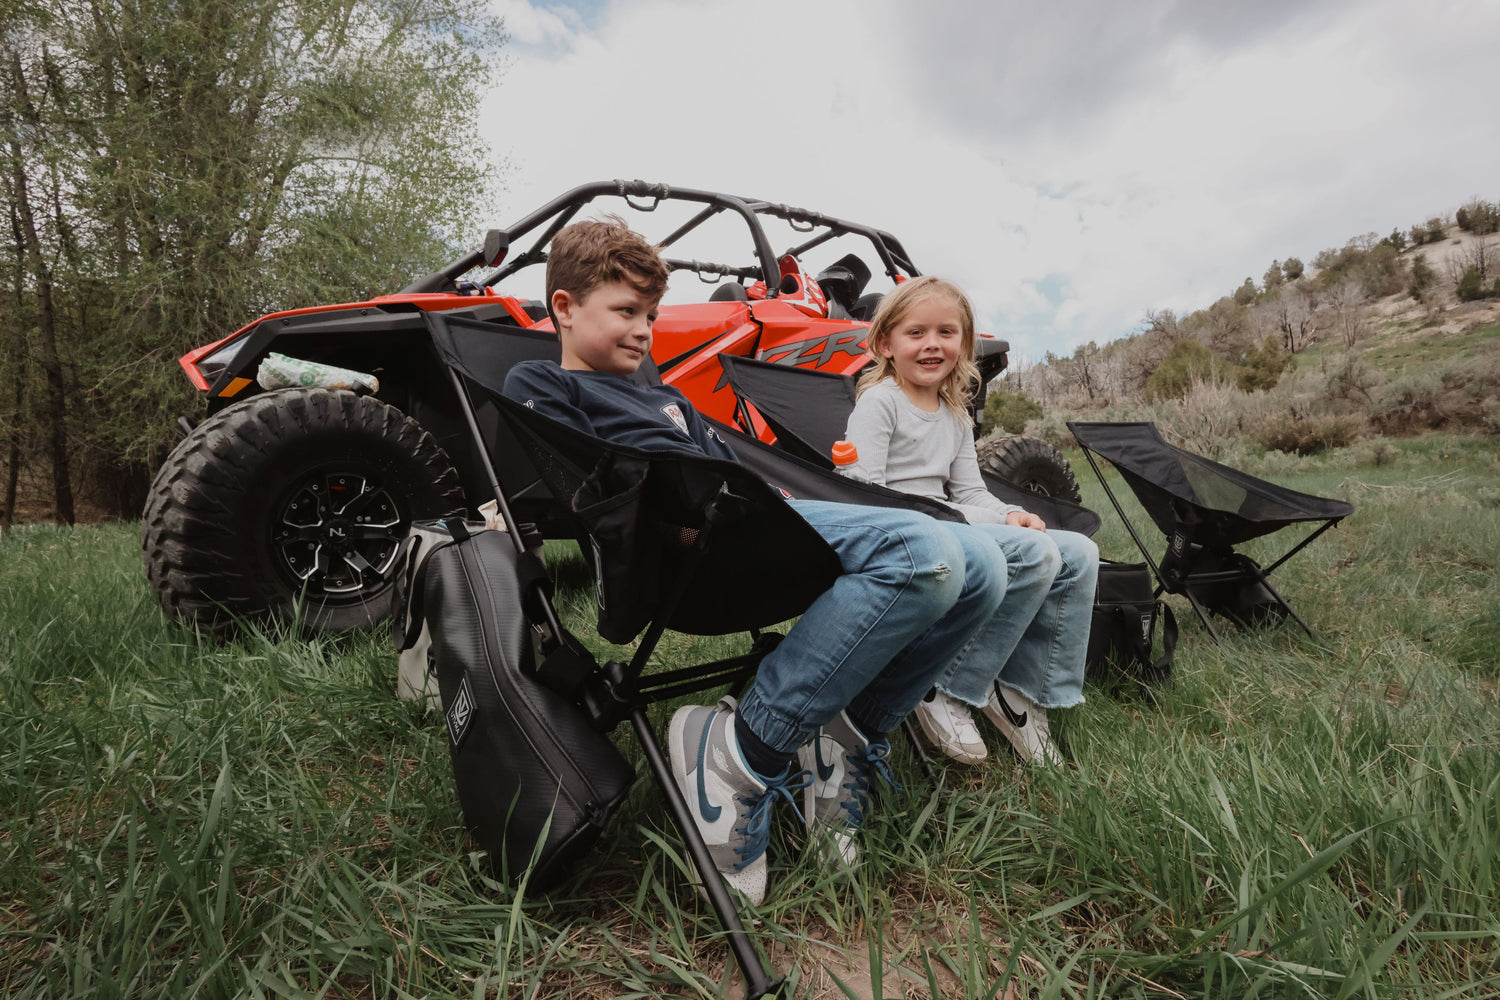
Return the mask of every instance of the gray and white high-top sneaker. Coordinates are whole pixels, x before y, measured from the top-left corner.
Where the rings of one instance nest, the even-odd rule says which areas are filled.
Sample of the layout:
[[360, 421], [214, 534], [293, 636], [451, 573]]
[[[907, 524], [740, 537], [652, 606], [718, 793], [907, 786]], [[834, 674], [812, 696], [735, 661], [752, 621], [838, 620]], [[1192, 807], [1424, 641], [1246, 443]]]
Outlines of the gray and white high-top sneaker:
[[798, 751], [800, 762], [812, 777], [804, 792], [804, 816], [810, 838], [821, 841], [825, 858], [851, 869], [859, 863], [858, 833], [870, 808], [870, 778], [877, 773], [889, 784], [896, 785], [887, 761], [890, 746], [887, 740], [868, 741], [843, 711], [835, 719], [820, 728], [812, 740]]
[[674, 713], [669, 726], [669, 753], [673, 774], [723, 880], [753, 905], [761, 905], [766, 895], [770, 809], [778, 795], [792, 800], [800, 774], [788, 769], [773, 779], [760, 778], [744, 761], [734, 731], [734, 700], [726, 697], [715, 706], [685, 706]]

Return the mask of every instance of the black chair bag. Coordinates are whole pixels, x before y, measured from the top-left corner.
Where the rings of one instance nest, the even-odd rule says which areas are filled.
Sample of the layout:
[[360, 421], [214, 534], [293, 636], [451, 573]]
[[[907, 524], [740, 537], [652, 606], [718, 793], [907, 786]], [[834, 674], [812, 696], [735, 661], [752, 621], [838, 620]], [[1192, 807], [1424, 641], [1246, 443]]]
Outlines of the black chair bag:
[[512, 882], [530, 869], [529, 886], [541, 889], [557, 882], [572, 862], [590, 848], [633, 783], [634, 771], [610, 740], [594, 728], [584, 710], [534, 677], [530, 625], [523, 612], [515, 545], [503, 531], [481, 531], [432, 550], [422, 570], [423, 609], [431, 635], [431, 652], [446, 723], [456, 783], [465, 821], [475, 838]]
[[[1150, 571], [1144, 563], [1124, 563], [1101, 560], [1086, 658], [1088, 672], [1097, 675], [1111, 668], [1119, 668], [1147, 682], [1161, 682], [1169, 679], [1177, 636], [1177, 626], [1171, 608], [1155, 598]], [[1158, 620], [1162, 620], [1162, 655], [1152, 657]]]

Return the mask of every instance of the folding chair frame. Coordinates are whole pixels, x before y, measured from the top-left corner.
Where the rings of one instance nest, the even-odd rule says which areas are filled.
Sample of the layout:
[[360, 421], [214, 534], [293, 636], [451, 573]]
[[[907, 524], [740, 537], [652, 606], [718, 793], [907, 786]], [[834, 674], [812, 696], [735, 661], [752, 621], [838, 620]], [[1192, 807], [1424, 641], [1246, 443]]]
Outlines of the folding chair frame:
[[1193, 586], [1253, 579], [1258, 581], [1292, 619], [1316, 642], [1321, 643], [1321, 638], [1269, 582], [1268, 575], [1342, 519], [1329, 519], [1267, 567], [1256, 566], [1233, 570], [1189, 573], [1170, 586], [1157, 563], [1116, 497], [1096, 460], [1094, 452], [1080, 441], [1080, 447], [1114, 508], [1150, 569], [1157, 583], [1154, 596], [1159, 597], [1163, 593], [1179, 594], [1186, 598], [1216, 644], [1222, 646], [1222, 638], [1210, 619], [1209, 613], [1191, 591]]
[[[581, 704], [599, 730], [607, 732], [628, 718], [658, 787], [664, 796], [697, 870], [710, 904], [725, 932], [726, 942], [743, 975], [749, 1000], [782, 995], [784, 979], [771, 976], [745, 929], [737, 907], [721, 877], [678, 786], [646, 715], [651, 704], [709, 688], [745, 683], [782, 638], [781, 634], [751, 629], [753, 646], [746, 654], [692, 667], [642, 676], [673, 612], [682, 602], [694, 568], [710, 541], [714, 524], [722, 517], [722, 493], [705, 512], [705, 527], [699, 530], [670, 593], [642, 636], [629, 664], [610, 661], [587, 672], [579, 692]], [[469, 392], [460, 373], [448, 368], [468, 429], [480, 446], [478, 452], [508, 531], [517, 539], [524, 537], [510, 510], [484, 442]], [[534, 605], [544, 617], [543, 653], [561, 647], [565, 632], [548, 596], [537, 593]], [[526, 448], [547, 448], [524, 425], [502, 410], [502, 416]], [[551, 684], [544, 662], [538, 675]]]

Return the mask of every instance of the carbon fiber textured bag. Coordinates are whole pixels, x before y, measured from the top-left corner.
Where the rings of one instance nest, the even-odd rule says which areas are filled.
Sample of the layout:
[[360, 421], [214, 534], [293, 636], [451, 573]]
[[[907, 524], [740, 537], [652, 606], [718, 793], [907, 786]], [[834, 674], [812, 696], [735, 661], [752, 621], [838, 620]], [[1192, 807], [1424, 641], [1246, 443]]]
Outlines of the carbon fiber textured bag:
[[[1123, 563], [1101, 560], [1086, 659], [1088, 671], [1092, 674], [1116, 667], [1144, 682], [1159, 683], [1169, 679], [1177, 635], [1177, 626], [1171, 608], [1155, 597], [1150, 573], [1145, 563]], [[1162, 623], [1162, 656], [1152, 659], [1157, 620]]]
[[460, 527], [451, 543], [432, 547], [415, 584], [421, 591], [421, 610], [431, 640], [430, 657], [435, 671], [464, 821], [503, 877], [514, 883], [529, 871], [528, 886], [544, 889], [560, 880], [572, 863], [592, 846], [635, 779], [634, 771], [612, 742], [593, 727], [583, 709], [535, 677], [530, 623], [526, 620], [517, 570], [517, 552], [507, 533], [495, 531], [468, 532]]

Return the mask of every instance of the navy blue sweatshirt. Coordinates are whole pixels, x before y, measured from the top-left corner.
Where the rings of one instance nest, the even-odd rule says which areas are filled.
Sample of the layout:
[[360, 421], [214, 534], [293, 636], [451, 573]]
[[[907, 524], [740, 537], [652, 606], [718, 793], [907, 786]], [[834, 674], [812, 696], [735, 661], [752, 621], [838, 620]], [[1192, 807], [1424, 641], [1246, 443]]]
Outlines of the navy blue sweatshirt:
[[669, 451], [693, 453], [734, 461], [735, 455], [675, 386], [645, 386], [623, 375], [605, 372], [568, 370], [551, 361], [526, 361], [513, 366], [504, 383], [504, 394], [549, 417], [598, 438], [647, 451]]

